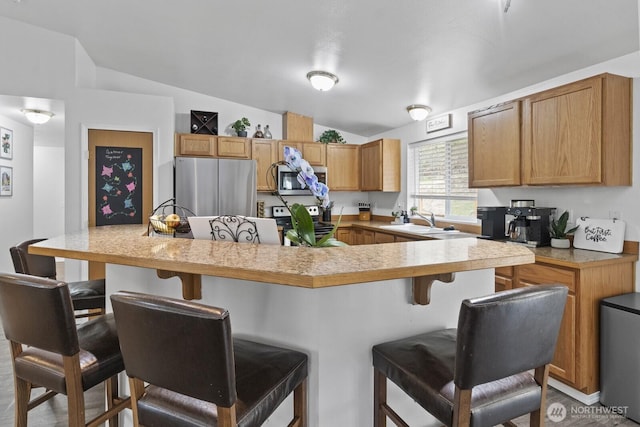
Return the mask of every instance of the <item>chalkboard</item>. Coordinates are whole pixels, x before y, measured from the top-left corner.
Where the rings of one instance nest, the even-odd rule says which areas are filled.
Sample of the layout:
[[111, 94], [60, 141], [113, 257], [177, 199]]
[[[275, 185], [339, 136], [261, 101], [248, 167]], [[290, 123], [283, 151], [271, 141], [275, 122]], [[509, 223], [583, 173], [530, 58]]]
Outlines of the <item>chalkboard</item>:
[[142, 198], [143, 178], [143, 148], [117, 147], [95, 146], [95, 190], [96, 226], [122, 224], [143, 224]]

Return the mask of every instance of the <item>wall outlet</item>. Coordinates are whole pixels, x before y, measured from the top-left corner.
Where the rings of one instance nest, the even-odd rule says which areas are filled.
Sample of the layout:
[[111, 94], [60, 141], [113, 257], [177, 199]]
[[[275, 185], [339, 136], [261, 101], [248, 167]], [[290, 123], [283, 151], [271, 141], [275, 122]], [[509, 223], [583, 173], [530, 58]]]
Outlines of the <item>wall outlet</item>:
[[620, 211], [614, 210], [610, 210], [609, 213], [609, 219], [622, 219], [622, 212]]

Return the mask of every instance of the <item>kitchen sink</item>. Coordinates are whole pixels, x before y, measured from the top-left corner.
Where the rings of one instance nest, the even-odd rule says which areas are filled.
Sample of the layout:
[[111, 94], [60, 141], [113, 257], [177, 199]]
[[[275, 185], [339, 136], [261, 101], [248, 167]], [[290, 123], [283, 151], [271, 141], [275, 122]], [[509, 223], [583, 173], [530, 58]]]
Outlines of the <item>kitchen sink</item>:
[[435, 227], [431, 227], [422, 225], [418, 225], [413, 223], [406, 223], [404, 224], [381, 225], [380, 228], [390, 230], [416, 234], [423, 235], [443, 234], [456, 233], [460, 230], [444, 230], [443, 228]]

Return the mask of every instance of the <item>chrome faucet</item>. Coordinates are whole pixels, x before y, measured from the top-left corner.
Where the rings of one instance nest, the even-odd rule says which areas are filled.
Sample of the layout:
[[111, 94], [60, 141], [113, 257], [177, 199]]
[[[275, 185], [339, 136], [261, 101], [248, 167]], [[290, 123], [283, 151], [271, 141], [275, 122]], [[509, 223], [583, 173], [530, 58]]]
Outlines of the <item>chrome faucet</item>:
[[430, 226], [432, 228], [436, 226], [435, 219], [433, 212], [430, 212], [430, 218], [427, 217], [417, 212], [415, 212], [414, 215], [419, 217], [427, 222]]

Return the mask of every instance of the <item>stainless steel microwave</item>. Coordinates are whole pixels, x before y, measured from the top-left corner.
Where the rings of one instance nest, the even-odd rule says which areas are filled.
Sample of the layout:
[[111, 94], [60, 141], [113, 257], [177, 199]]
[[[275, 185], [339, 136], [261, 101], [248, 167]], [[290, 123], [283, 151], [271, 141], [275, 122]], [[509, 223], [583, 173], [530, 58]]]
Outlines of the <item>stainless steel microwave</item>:
[[[292, 170], [288, 167], [284, 165], [279, 165], [277, 172], [277, 184], [278, 192], [282, 195], [312, 195], [307, 188], [303, 189], [297, 178], [298, 172]], [[319, 182], [321, 182], [327, 185], [327, 168], [320, 166], [312, 166]]]

